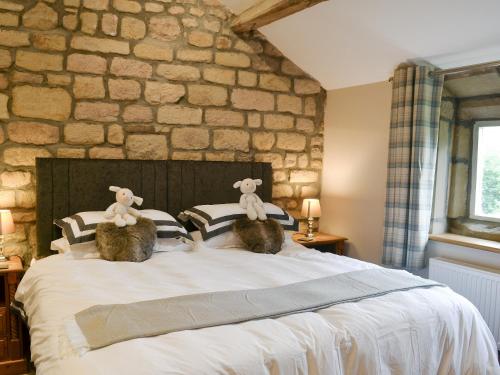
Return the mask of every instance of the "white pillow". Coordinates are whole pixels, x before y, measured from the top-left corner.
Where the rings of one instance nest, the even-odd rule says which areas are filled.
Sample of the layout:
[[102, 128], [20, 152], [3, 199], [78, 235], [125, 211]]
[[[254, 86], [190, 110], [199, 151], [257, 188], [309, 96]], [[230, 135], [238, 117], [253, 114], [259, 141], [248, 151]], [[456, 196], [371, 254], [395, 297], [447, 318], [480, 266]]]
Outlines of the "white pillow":
[[97, 251], [95, 241], [96, 240], [82, 243], [78, 243], [71, 245], [66, 237], [64, 236], [60, 238], [51, 242], [50, 249], [59, 253], [67, 253], [71, 251], [75, 251], [83, 253], [87, 253], [88, 252], [93, 253]]
[[[205, 205], [199, 205], [184, 211], [178, 216], [182, 220], [191, 220], [196, 227], [200, 230], [203, 240], [207, 240], [232, 230], [232, 225], [236, 219], [246, 217], [246, 210], [241, 207], [238, 203], [231, 203], [227, 204]], [[282, 225], [284, 230], [298, 230], [298, 221], [285, 211], [276, 205], [269, 203], [264, 203], [264, 209], [268, 218], [272, 218], [276, 220]]]
[[198, 241], [203, 242], [203, 244], [211, 248], [217, 249], [217, 248], [221, 249], [226, 248], [241, 248], [245, 246], [240, 239], [233, 231], [229, 231], [216, 236], [206, 240], [203, 240], [202, 236], [200, 231], [191, 232], [194, 242]]
[[[64, 238], [65, 236], [71, 246], [84, 243], [95, 242], [95, 232], [98, 223], [107, 222], [111, 221], [104, 217], [104, 211], [89, 211], [87, 212], [81, 212], [66, 218], [54, 220], [54, 223], [62, 229]], [[192, 241], [191, 237], [187, 230], [169, 214], [162, 211], [151, 209], [139, 211], [143, 217], [151, 219], [155, 222], [157, 229], [157, 237], [163, 239], [168, 238], [172, 238], [184, 241]]]

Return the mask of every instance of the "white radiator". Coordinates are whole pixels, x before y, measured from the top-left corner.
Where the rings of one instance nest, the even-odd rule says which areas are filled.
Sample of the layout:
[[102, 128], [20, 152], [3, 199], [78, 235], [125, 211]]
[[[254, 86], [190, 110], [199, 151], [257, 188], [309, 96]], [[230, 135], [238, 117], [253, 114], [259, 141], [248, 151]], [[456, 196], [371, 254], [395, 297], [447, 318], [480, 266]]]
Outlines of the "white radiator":
[[494, 337], [500, 351], [500, 271], [498, 270], [474, 265], [445, 258], [430, 258], [429, 263], [429, 278], [447, 285], [455, 291], [465, 297], [474, 304], [484, 318]]

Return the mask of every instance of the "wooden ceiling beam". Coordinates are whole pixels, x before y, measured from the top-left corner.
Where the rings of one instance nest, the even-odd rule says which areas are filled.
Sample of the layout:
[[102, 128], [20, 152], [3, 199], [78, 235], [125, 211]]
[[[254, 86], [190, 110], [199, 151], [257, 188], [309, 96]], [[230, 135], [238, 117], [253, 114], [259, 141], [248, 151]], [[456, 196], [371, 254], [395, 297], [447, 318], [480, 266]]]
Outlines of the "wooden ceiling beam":
[[233, 31], [239, 33], [254, 30], [280, 19], [315, 5], [326, 0], [263, 0], [244, 11], [233, 20], [231, 27]]

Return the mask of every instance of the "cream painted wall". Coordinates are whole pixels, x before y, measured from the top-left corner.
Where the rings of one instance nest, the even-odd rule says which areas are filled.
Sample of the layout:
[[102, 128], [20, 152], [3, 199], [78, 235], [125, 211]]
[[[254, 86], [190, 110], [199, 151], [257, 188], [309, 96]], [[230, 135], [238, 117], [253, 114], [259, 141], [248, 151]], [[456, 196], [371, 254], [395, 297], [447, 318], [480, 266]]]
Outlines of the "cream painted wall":
[[391, 84], [386, 81], [372, 84], [328, 91], [325, 118], [324, 151], [321, 202], [323, 214], [320, 221], [320, 229], [325, 232], [346, 236], [349, 240], [347, 246], [348, 255], [363, 260], [380, 264], [382, 255], [385, 191], [386, 182], [391, 98]]

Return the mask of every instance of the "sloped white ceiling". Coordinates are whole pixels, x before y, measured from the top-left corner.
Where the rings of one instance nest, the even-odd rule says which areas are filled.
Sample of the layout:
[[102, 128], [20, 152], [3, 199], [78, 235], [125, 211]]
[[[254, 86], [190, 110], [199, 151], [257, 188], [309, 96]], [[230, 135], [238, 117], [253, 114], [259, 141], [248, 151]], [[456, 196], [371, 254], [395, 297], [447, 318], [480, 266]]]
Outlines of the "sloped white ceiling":
[[[261, 32], [288, 57], [303, 69], [320, 81], [325, 89], [334, 89], [388, 80], [397, 64], [408, 60], [419, 59], [428, 61], [442, 68], [466, 65], [500, 59], [500, 0], [330, 0], [261, 28]], [[234, 13], [239, 13], [253, 4], [255, 0], [222, 0]]]

